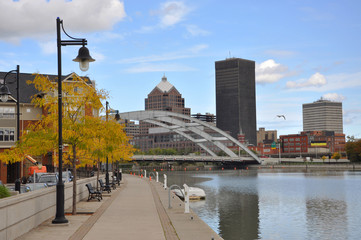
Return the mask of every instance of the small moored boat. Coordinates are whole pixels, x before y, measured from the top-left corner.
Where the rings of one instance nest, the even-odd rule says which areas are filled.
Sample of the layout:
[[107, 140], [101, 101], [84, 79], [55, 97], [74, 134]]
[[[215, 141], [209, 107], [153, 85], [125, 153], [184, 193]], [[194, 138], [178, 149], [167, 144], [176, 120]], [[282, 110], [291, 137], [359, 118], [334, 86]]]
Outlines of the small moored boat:
[[[189, 199], [192, 200], [201, 200], [205, 199], [206, 195], [204, 190], [200, 188], [194, 187], [189, 187]], [[182, 189], [182, 193], [179, 189], [174, 189], [172, 190], [179, 198], [184, 199], [184, 189]]]

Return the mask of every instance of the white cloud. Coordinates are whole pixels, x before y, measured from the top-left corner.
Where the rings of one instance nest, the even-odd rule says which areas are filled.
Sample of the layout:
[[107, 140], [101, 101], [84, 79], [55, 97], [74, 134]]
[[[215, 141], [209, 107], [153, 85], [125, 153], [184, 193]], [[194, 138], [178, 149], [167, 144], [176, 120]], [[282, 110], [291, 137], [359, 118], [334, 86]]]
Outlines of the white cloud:
[[289, 81], [286, 83], [286, 87], [291, 89], [296, 88], [300, 89], [301, 88], [308, 88], [315, 87], [319, 88], [327, 84], [327, 80], [326, 80], [325, 76], [317, 72], [318, 73], [313, 74], [308, 80], [293, 81]]
[[142, 56], [138, 57], [123, 59], [119, 61], [117, 63], [124, 64], [141, 63], [167, 61], [175, 60], [180, 59], [191, 58], [197, 56], [203, 50], [209, 47], [205, 44], [198, 44], [200, 45], [195, 45], [195, 46], [185, 50], [181, 51], [166, 53], [159, 55]]
[[[352, 89], [357, 88], [361, 86], [361, 72], [354, 73], [343, 73], [324, 76], [320, 74], [318, 75], [322, 76], [321, 81], [323, 77], [323, 81], [326, 81], [325, 84], [321, 85], [314, 84], [312, 85], [310, 80], [302, 79], [298, 81], [293, 81], [287, 82], [286, 86], [289, 90], [296, 91], [308, 91], [321, 92], [338, 91], [341, 89]], [[318, 81], [314, 81], [314, 83]]]
[[0, 13], [0, 40], [10, 41], [17, 44], [22, 38], [34, 38], [39, 39], [45, 36], [55, 35], [55, 23], [58, 16], [64, 21], [64, 27], [66, 31], [86, 32], [110, 30], [114, 24], [123, 19], [126, 15], [124, 8], [124, 3], [119, 0], [75, 0], [71, 1], [63, 0], [53, 0], [49, 1], [43, 0], [23, 0], [19, 1], [3, 0], [0, 3], [0, 9], [5, 10]]
[[295, 52], [284, 50], [268, 50], [266, 51], [265, 52], [265, 53], [273, 56], [280, 57], [287, 57], [295, 55]]
[[160, 14], [160, 21], [161, 27], [167, 28], [166, 27], [172, 26], [184, 20], [185, 16], [190, 12], [190, 8], [186, 6], [183, 2], [179, 1], [168, 1], [170, 2], [166, 2], [161, 5]]
[[133, 67], [126, 69], [126, 72], [133, 73], [153, 72], [175, 72], [173, 71], [180, 72], [191, 71], [195, 71], [196, 69], [192, 67], [186, 66], [182, 64], [171, 64], [167, 63], [161, 64], [141, 63]]
[[202, 29], [195, 25], [187, 25], [186, 28], [187, 31], [190, 36], [206, 36], [210, 34], [211, 33], [207, 31]]
[[105, 56], [104, 55], [100, 53], [95, 51], [91, 51], [91, 55], [96, 61], [97, 62], [103, 61], [105, 58]]
[[51, 41], [47, 42], [40, 42], [39, 44], [41, 48], [43, 53], [46, 54], [53, 54], [57, 52], [57, 45], [56, 41]]
[[202, 51], [203, 50], [208, 48], [208, 45], [206, 44], [200, 44], [196, 45], [193, 47], [189, 49], [189, 52], [197, 54], [198, 53]]
[[345, 98], [343, 95], [335, 93], [329, 93], [325, 94], [321, 97], [324, 99], [325, 99], [338, 102], [342, 102]]
[[270, 60], [265, 61], [260, 64], [256, 64], [256, 79], [257, 83], [271, 83], [279, 81], [282, 78], [288, 75], [289, 74], [288, 69], [288, 67], [281, 64], [277, 63], [272, 59], [268, 59]]

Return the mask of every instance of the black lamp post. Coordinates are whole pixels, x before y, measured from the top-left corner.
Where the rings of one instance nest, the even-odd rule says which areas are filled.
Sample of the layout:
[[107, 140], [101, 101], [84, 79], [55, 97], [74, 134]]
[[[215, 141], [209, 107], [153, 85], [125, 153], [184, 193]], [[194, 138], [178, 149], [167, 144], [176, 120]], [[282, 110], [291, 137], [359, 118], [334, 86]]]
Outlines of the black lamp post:
[[[64, 207], [64, 184], [62, 180], [62, 153], [63, 149], [62, 132], [62, 81], [61, 52], [61, 47], [69, 45], [79, 45], [83, 46], [79, 50], [79, 55], [72, 61], [79, 62], [80, 70], [84, 71], [88, 70], [89, 66], [89, 62], [95, 61], [89, 54], [89, 50], [84, 46], [88, 44], [86, 39], [74, 38], [67, 34], [63, 26], [63, 21], [59, 17], [56, 19], [57, 35], [57, 47], [58, 69], [58, 132], [58, 136], [59, 158], [59, 177], [58, 182], [56, 188], [56, 214], [55, 219], [51, 222], [54, 224], [66, 223], [69, 221], [65, 218]], [[60, 26], [64, 34], [72, 40], [61, 40], [61, 31]]]
[[[7, 85], [6, 84], [6, 79], [8, 75], [12, 73], [16, 73], [16, 84], [17, 82], [16, 88], [17, 92], [16, 105], [17, 111], [16, 109], [17, 115], [17, 141], [19, 141], [20, 135], [20, 93], [19, 82], [20, 68], [18, 64], [16, 70], [12, 70], [7, 73], [4, 77], [3, 82], [0, 88], [0, 98], [2, 102], [7, 102], [8, 98], [11, 94]], [[20, 168], [18, 163], [17, 165], [18, 170], [17, 168], [16, 174], [17, 174], [15, 182], [15, 190], [20, 192], [20, 182], [19, 178], [21, 177], [21, 166]], [[11, 84], [15, 82], [10, 82], [7, 84]]]
[[[108, 116], [109, 112], [114, 113], [116, 113], [115, 118], [118, 121], [120, 118], [119, 112], [118, 110], [114, 110], [108, 111], [109, 106], [109, 102], [107, 100], [106, 103], [106, 122], [108, 122]], [[108, 155], [106, 158], [106, 186], [107, 190], [108, 188], [110, 189], [109, 183], [109, 179], [108, 164]]]

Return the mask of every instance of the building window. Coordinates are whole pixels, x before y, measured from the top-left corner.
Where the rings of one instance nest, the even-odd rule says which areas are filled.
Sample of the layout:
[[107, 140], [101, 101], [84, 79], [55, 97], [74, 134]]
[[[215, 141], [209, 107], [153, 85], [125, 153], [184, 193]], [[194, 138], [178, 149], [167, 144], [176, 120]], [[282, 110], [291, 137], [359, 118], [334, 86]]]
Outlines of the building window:
[[13, 128], [0, 128], [0, 142], [11, 142], [9, 141], [13, 142], [15, 141], [14, 137], [15, 129]]
[[15, 107], [3, 106], [1, 107], [0, 108], [0, 119], [15, 119]]

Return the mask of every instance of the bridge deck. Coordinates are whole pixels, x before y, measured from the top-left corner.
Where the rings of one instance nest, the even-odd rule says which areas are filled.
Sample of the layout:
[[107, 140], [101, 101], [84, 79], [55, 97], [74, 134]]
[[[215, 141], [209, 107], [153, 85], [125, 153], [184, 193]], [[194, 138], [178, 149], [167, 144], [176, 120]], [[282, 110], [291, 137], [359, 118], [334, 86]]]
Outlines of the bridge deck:
[[180, 161], [207, 162], [237, 162], [252, 161], [256, 161], [251, 157], [247, 156], [231, 157], [222, 156], [218, 157], [210, 156], [193, 156], [173, 155], [168, 155], [170, 156], [162, 155], [135, 155], [131, 158], [136, 161]]

